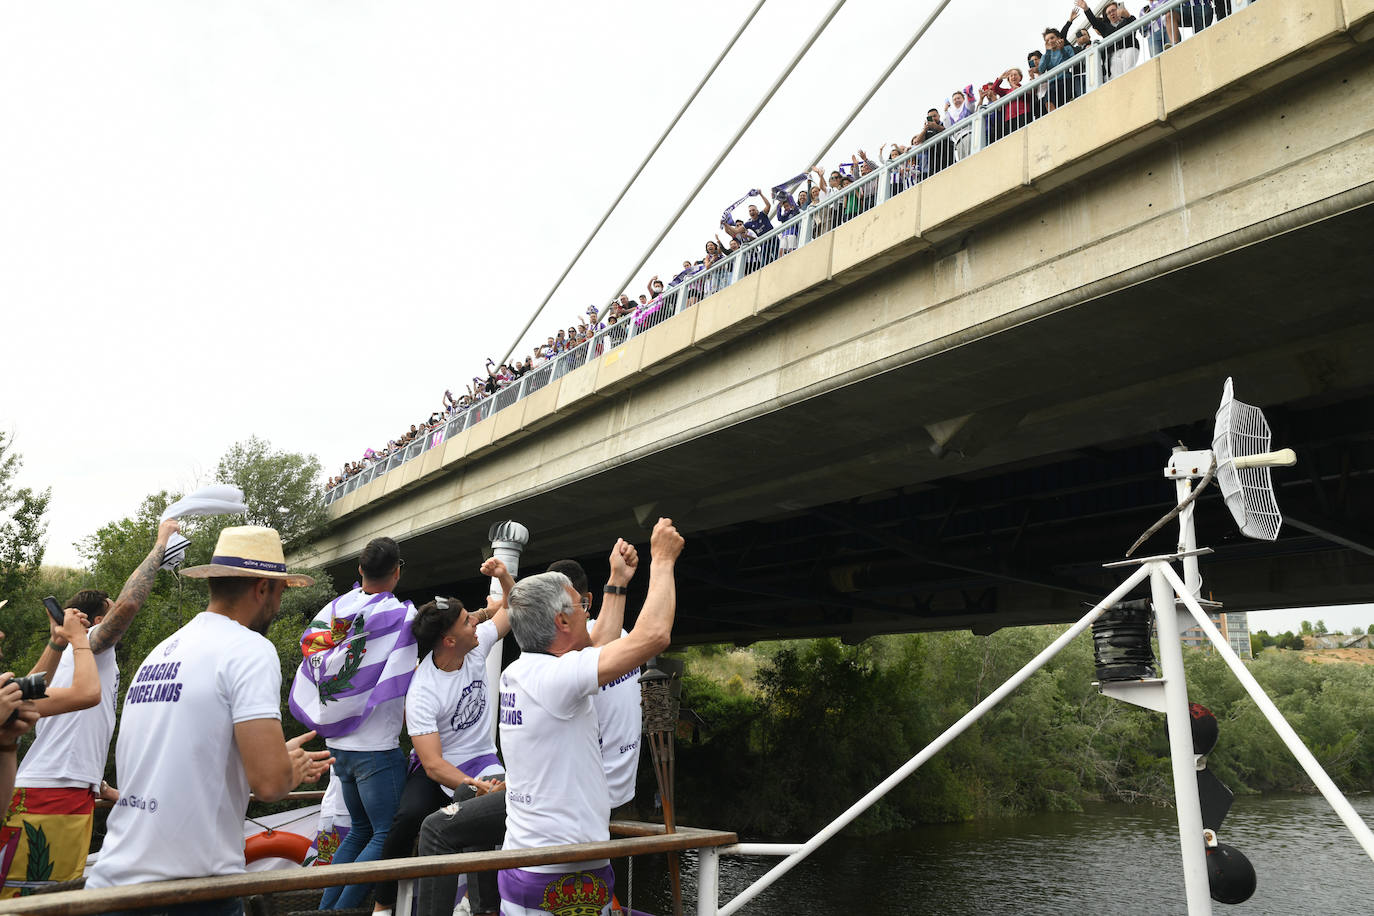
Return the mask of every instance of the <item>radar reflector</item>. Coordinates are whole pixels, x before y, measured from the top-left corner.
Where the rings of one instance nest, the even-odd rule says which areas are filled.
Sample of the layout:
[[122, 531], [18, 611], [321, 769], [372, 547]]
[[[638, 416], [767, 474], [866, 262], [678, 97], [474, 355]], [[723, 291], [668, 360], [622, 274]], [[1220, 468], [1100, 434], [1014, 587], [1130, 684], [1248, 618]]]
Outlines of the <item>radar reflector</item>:
[[1216, 477], [1226, 504], [1242, 533], [1248, 537], [1272, 541], [1276, 539], [1282, 523], [1282, 516], [1275, 499], [1269, 467], [1296, 464], [1296, 455], [1290, 448], [1270, 453], [1271, 432], [1261, 409], [1234, 399], [1232, 378], [1227, 377], [1214, 428], [1213, 450], [1216, 462]]

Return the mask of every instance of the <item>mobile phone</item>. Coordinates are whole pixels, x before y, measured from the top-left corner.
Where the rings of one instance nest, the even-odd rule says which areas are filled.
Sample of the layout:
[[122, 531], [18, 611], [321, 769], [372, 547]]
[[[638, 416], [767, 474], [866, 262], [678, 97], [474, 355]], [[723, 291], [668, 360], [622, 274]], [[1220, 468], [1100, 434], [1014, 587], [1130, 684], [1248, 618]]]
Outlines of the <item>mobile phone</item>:
[[55, 622], [59, 626], [64, 622], [65, 616], [64, 612], [54, 595], [43, 598], [43, 603], [48, 614]]

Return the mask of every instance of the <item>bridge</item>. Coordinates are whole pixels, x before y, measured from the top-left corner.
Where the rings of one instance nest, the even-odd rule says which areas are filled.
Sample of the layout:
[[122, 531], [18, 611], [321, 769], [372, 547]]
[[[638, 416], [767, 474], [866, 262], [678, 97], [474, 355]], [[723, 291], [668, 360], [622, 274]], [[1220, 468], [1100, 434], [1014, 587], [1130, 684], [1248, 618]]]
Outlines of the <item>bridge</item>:
[[1204, 564], [1205, 589], [1234, 610], [1368, 601], [1374, 589], [1374, 319], [1370, 237], [1374, 237], [1374, 3], [1369, 0], [1258, 1], [1030, 124], [915, 182], [834, 227], [806, 228], [802, 246], [752, 271], [733, 263], [730, 281], [687, 293], [653, 325], [610, 339], [435, 439], [410, 460], [331, 495], [329, 533], [293, 561], [322, 566], [346, 587], [363, 544], [379, 534], [397, 538], [408, 560], [404, 585], [414, 596], [485, 591], [476, 573], [489, 524], [512, 517], [532, 530], [524, 572], [571, 555], [597, 576], [617, 535], [644, 541], [657, 515], [672, 515], [689, 539], [679, 570], [679, 643], [710, 642], [967, 628], [977, 631], [1072, 619], [1120, 580], [1102, 569], [1174, 501], [1161, 472], [1174, 443], [1207, 448], [1221, 381], [1234, 375], [1239, 398], [1265, 407], [1279, 444], [1299, 451], [1299, 466], [1275, 473], [1286, 528], [1273, 544], [1241, 539], [1215, 494], [1199, 501], [1199, 541], [1217, 550]]

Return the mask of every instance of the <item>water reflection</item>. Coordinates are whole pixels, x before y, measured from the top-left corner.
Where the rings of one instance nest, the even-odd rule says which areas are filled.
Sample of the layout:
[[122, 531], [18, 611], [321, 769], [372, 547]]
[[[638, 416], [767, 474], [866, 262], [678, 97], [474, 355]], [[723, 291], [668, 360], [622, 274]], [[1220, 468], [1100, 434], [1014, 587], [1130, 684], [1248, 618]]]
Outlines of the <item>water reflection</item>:
[[[742, 910], [744, 916], [896, 914], [1059, 916], [1063, 914], [1126, 916], [1184, 916], [1186, 912], [1173, 809], [1094, 804], [1077, 814], [1045, 814], [1025, 818], [936, 826], [874, 838], [834, 840]], [[1232, 907], [1214, 903], [1215, 912], [1282, 916], [1374, 912], [1374, 866], [1322, 798], [1304, 797], [1239, 798], [1225, 823], [1222, 839], [1245, 853], [1256, 866], [1260, 888], [1248, 903]], [[636, 908], [658, 913], [670, 913], [662, 856], [635, 861], [633, 898]], [[721, 861], [721, 902], [730, 900], [777, 860], [728, 858]], [[696, 859], [690, 854], [683, 861], [686, 912], [695, 911]], [[1374, 823], [1374, 795], [1351, 799], [1361, 816]], [[622, 890], [627, 877], [619, 867]]]

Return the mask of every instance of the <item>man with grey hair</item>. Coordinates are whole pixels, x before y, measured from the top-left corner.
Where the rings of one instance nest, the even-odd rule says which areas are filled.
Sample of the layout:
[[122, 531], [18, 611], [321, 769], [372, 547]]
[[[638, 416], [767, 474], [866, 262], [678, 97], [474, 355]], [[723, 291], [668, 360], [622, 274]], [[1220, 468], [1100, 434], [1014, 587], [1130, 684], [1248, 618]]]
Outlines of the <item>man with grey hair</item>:
[[[505, 850], [609, 840], [610, 799], [599, 743], [598, 719], [592, 698], [600, 689], [663, 651], [669, 645], [675, 613], [674, 565], [685, 544], [669, 518], [660, 518], [651, 535], [649, 592], [633, 629], [621, 637], [621, 615], [604, 610], [589, 633], [586, 607], [566, 576], [555, 572], [534, 575], [517, 584], [510, 595], [510, 623], [523, 654], [502, 673], [500, 684], [499, 728], [507, 769]], [[609, 913], [615, 879], [607, 859], [501, 871], [498, 879], [503, 913], [518, 916], [548, 913], [572, 901]], [[615, 547], [631, 576], [632, 548], [621, 540]]]

